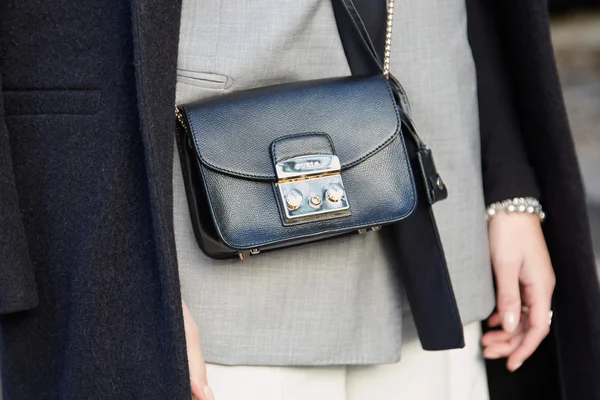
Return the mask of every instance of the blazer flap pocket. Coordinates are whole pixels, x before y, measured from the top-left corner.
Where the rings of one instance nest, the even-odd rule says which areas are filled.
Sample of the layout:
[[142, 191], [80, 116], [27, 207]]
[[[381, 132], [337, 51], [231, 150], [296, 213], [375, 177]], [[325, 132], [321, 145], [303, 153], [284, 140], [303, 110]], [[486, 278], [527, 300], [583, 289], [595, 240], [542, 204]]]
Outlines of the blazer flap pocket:
[[177, 82], [186, 84], [203, 88], [221, 90], [229, 88], [233, 84], [233, 80], [229, 77], [225, 75], [214, 73], [202, 72], [178, 69], [177, 72]]

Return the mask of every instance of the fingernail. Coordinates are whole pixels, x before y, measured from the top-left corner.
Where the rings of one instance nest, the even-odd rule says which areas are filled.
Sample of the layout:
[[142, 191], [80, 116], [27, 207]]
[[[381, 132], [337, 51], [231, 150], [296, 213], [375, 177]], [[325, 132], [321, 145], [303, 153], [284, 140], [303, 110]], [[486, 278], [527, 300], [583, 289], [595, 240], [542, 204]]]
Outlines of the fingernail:
[[501, 358], [501, 356], [499, 354], [495, 353], [484, 353], [484, 358], [487, 359], [492, 360]]
[[522, 363], [518, 363], [514, 365], [510, 370], [512, 372], [514, 372], [519, 369], [522, 365]]
[[503, 315], [503, 329], [508, 332], [513, 332], [516, 328], [516, 318], [515, 313], [511, 312], [505, 312]]
[[212, 389], [208, 385], [204, 387], [205, 399], [208, 400], [214, 400], [214, 395]]

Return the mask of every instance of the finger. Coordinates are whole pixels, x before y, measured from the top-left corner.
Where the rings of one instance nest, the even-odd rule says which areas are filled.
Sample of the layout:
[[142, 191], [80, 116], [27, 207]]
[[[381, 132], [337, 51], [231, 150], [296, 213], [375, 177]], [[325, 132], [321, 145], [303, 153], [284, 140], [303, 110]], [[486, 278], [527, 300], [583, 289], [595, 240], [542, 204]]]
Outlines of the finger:
[[512, 371], [518, 369], [525, 360], [530, 357], [550, 331], [550, 318], [549, 314], [551, 309], [552, 294], [554, 290], [556, 281], [549, 256], [542, 236], [538, 235], [541, 239], [538, 250], [529, 252], [525, 257], [525, 262], [522, 279], [522, 295], [524, 303], [528, 306], [529, 310], [527, 320], [529, 328], [521, 344], [509, 358], [507, 364], [507, 368]]
[[520, 321], [521, 305], [521, 299], [519, 281], [519, 274], [521, 266], [521, 260], [508, 258], [503, 260], [502, 256], [498, 256], [493, 260], [496, 280], [497, 298], [497, 309], [502, 321], [502, 328], [508, 332], [513, 332], [517, 327]]
[[510, 371], [514, 371], [519, 368], [526, 359], [530, 357], [549, 332], [550, 326], [549, 319], [550, 301], [541, 297], [538, 302], [529, 306], [529, 311], [528, 320], [529, 326], [520, 344], [511, 354], [507, 362], [507, 367]]
[[521, 343], [524, 337], [524, 333], [520, 333], [511, 337], [509, 340], [501, 342], [494, 343], [484, 348], [483, 354], [484, 358], [491, 359], [495, 359], [500, 358], [509, 357]]
[[496, 343], [500, 343], [509, 341], [516, 336], [524, 334], [525, 329], [524, 325], [525, 324], [521, 323], [514, 332], [507, 332], [503, 330], [495, 330], [486, 332], [482, 337], [481, 342], [482, 346], [486, 347]]
[[192, 395], [201, 400], [213, 400], [214, 397], [212, 391], [208, 385], [206, 366], [203, 358], [198, 329], [186, 305], [182, 301], [185, 334], [186, 340], [188, 361], [190, 374], [190, 380]]
[[485, 333], [482, 337], [481, 345], [485, 347], [489, 346], [495, 343], [504, 342], [508, 341], [513, 337], [513, 333], [510, 333], [503, 330], [496, 330]]
[[490, 328], [495, 328], [501, 325], [502, 320], [501, 315], [497, 312], [495, 312], [488, 318], [487, 323]]

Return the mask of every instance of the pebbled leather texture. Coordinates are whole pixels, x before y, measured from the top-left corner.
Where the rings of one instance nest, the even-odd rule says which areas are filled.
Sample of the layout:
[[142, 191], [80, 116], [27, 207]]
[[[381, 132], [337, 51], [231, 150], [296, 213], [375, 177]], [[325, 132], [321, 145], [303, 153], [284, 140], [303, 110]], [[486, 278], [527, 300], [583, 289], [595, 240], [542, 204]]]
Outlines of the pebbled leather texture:
[[332, 155], [336, 153], [331, 139], [326, 133], [313, 132], [315, 133], [304, 133], [286, 136], [276, 139], [271, 145], [271, 150], [272, 162], [276, 164], [281, 161], [304, 155], [325, 154]]
[[419, 169], [421, 173], [420, 177], [423, 181], [428, 201], [431, 205], [448, 198], [448, 190], [437, 169], [433, 156], [432, 151], [428, 149], [420, 139], [417, 133], [413, 122], [409, 115], [402, 109], [400, 111], [403, 130], [405, 133], [411, 136], [417, 148], [417, 157]]
[[238, 254], [221, 242], [217, 234], [212, 216], [209, 211], [208, 201], [200, 172], [199, 165], [191, 140], [183, 128], [177, 123], [177, 144], [186, 194], [187, 201], [194, 233], [197, 243], [204, 253], [215, 259], [225, 259], [233, 257]]
[[[403, 137], [400, 133], [399, 115], [394, 97], [386, 79], [382, 77], [356, 77], [278, 86], [242, 92], [234, 96], [224, 96], [208, 102], [197, 103], [183, 107], [196, 156], [196, 167], [203, 178], [192, 183], [197, 187], [203, 184], [206, 201], [203, 205], [196, 193], [193, 197], [198, 209], [196, 223], [207, 224], [198, 215], [204, 213], [212, 216], [215, 230], [197, 228], [197, 236], [205, 233], [235, 251], [272, 248], [320, 239], [399, 221], [411, 213], [416, 203], [416, 188]], [[299, 156], [304, 152], [325, 151], [331, 153], [334, 149], [342, 163], [342, 177], [350, 206], [350, 215], [332, 219], [320, 220], [285, 226], [281, 218], [279, 201], [274, 187], [275, 175], [272, 157]], [[207, 241], [198, 239], [200, 245], [205, 251]], [[221, 248], [218, 254], [206, 253], [221, 258]]]
[[271, 183], [238, 178], [216, 172], [205, 167], [201, 169], [218, 233], [221, 238], [229, 247], [240, 250], [260, 248], [282, 242], [292, 242], [299, 239], [311, 237], [317, 239], [320, 235], [342, 234], [373, 226], [383, 225], [398, 221], [410, 214], [414, 207], [416, 200], [412, 175], [407, 168], [395, 167], [403, 152], [403, 144], [399, 136], [394, 141], [376, 156], [372, 157], [355, 167], [343, 172], [342, 176], [350, 205], [350, 216], [289, 226], [284, 226], [281, 220], [275, 193]]
[[237, 92], [215, 98], [194, 103], [181, 107], [187, 119], [198, 156], [203, 164], [211, 168], [234, 176], [274, 181], [275, 175], [269, 150], [271, 142], [286, 135], [310, 132], [323, 132], [330, 136], [343, 169], [349, 168], [378, 152], [400, 133], [400, 118], [390, 83], [382, 76], [365, 77], [348, 77], [323, 80], [298, 82]]

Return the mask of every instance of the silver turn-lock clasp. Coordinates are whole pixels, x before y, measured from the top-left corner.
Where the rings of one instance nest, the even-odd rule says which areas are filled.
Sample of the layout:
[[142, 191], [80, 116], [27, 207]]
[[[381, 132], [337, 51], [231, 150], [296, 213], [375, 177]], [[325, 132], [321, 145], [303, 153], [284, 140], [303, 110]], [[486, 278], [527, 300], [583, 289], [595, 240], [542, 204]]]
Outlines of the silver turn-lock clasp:
[[275, 164], [278, 181], [277, 185], [285, 216], [286, 222], [294, 222], [322, 215], [334, 216], [348, 214], [350, 208], [341, 176], [341, 165], [338, 157], [334, 155], [325, 155], [320, 154], [301, 156], [285, 160]]

